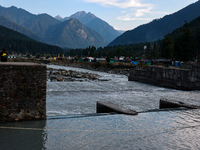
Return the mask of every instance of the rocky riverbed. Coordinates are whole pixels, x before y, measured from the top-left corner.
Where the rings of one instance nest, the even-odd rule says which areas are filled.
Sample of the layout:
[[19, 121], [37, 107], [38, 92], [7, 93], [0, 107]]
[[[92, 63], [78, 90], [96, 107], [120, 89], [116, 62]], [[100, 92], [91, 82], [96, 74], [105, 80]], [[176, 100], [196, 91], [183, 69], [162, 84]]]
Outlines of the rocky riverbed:
[[[118, 65], [105, 63], [95, 62], [70, 62], [65, 60], [57, 61], [51, 60], [29, 59], [14, 59], [15, 62], [32, 62], [36, 63], [52, 65], [65, 66], [78, 68], [82, 68], [91, 70], [96, 71], [109, 73], [113, 74], [117, 74], [129, 76], [129, 74], [130, 70], [136, 67], [135, 65], [131, 65], [121, 64], [119, 63]], [[12, 61], [14, 60], [10, 60], [8, 61]]]
[[48, 81], [67, 82], [77, 81], [81, 82], [90, 80], [103, 81], [107, 81], [109, 80], [100, 79], [101, 76], [97, 75], [99, 74], [94, 74], [86, 72], [80, 72], [72, 70], [56, 69], [52, 68], [48, 68], [47, 71], [47, 79]]
[[97, 62], [95, 63], [81, 62], [77, 63], [61, 61], [56, 61], [54, 62], [50, 62], [49, 64], [62, 66], [66, 66], [78, 68], [82, 68], [91, 70], [96, 71], [104, 72], [114, 74], [126, 75], [127, 76], [129, 75], [130, 69], [132, 69], [136, 67], [134, 66], [118, 65], [106, 64]]

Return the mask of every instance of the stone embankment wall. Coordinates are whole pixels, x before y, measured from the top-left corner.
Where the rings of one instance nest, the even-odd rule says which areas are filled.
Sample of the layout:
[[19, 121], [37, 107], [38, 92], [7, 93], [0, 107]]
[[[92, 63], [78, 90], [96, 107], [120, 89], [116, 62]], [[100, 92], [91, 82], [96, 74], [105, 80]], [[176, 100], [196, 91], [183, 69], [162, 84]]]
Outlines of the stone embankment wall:
[[23, 120], [44, 119], [46, 118], [46, 66], [33, 63], [24, 63], [6, 62], [4, 63], [0, 62], [0, 122], [13, 121]]
[[168, 67], [170, 68], [154, 66], [150, 66], [146, 69], [134, 69], [130, 71], [129, 80], [130, 81], [135, 81], [142, 82], [154, 85], [165, 87], [182, 90], [200, 90], [200, 66], [194, 65], [186, 69], [178, 68], [174, 68]]

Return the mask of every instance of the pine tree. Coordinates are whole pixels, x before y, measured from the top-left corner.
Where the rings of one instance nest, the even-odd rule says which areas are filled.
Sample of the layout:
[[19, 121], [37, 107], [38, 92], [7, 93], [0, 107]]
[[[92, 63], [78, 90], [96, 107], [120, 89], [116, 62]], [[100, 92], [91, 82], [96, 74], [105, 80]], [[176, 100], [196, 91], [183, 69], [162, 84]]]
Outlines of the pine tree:
[[174, 49], [173, 41], [172, 40], [170, 36], [168, 35], [166, 35], [162, 42], [161, 49], [161, 57], [169, 59], [173, 59]]
[[174, 55], [175, 53], [175, 58], [178, 60], [183, 61], [187, 61], [192, 59], [195, 55], [195, 42], [194, 37], [189, 27], [187, 22], [186, 21], [184, 26], [183, 26], [181, 35], [175, 40], [175, 45], [174, 47], [175, 51]]

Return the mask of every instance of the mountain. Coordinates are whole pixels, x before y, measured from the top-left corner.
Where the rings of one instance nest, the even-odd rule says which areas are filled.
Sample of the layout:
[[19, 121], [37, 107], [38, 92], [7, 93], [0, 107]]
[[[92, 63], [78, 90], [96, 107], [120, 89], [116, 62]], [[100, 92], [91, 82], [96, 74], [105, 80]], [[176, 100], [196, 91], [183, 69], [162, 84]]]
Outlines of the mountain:
[[60, 21], [62, 21], [64, 19], [59, 15], [55, 16], [54, 18]]
[[[58, 46], [69, 48], [85, 48], [91, 46], [102, 47], [107, 45], [108, 44], [102, 36], [95, 31], [77, 21], [74, 20], [69, 22], [62, 22], [47, 14], [34, 15], [22, 9], [17, 8], [13, 6], [8, 8], [5, 8], [0, 6], [0, 15], [5, 17], [6, 19], [10, 20], [14, 23], [30, 32], [34, 33], [36, 35], [41, 39], [40, 41], [53, 45], [55, 44]], [[4, 25], [5, 27], [9, 27], [5, 24]], [[18, 31], [20, 32], [24, 34], [24, 32]], [[32, 37], [27, 34], [29, 37]]]
[[32, 39], [40, 41], [41, 39], [33, 33], [21, 26], [17, 24], [2, 16], [0, 16], [0, 25], [8, 28], [21, 33], [27, 36], [32, 38]]
[[126, 45], [137, 43], [148, 42], [155, 41], [161, 39], [163, 39], [165, 35], [180, 27], [184, 24], [184, 23], [186, 19], [188, 23], [189, 22], [194, 19], [200, 16], [200, 1], [197, 1], [197, 2], [190, 5], [184, 8], [177, 12], [170, 15], [168, 15], [160, 19], [153, 20], [153, 21], [147, 24], [142, 25], [132, 30], [126, 32], [120, 36], [118, 37], [107, 46]]
[[0, 15], [5, 17], [6, 18], [7, 18], [13, 22], [14, 22], [19, 25], [23, 25], [24, 23], [29, 21], [35, 18], [37, 16], [35, 15], [34, 15], [23, 9], [19, 8], [18, 8], [14, 6], [7, 8], [0, 6]]
[[82, 23], [95, 31], [102, 35], [103, 39], [104, 37], [108, 43], [109, 43], [114, 40], [114, 39], [120, 35], [122, 34], [116, 30], [106, 22], [97, 17], [93, 14], [89, 12], [89, 13], [84, 12], [86, 11], [80, 11], [74, 14], [69, 17], [64, 18], [64, 20], [67, 20], [73, 18], [77, 19]]
[[25, 28], [30, 31], [36, 34], [37, 35], [41, 33], [42, 31], [47, 30], [48, 27], [49, 29], [49, 26], [54, 25], [58, 23], [60, 23], [61, 22], [47, 14], [43, 14], [35, 15], [28, 12], [22, 9], [13, 6], [8, 8], [0, 7], [0, 15], [8, 19], [22, 27]]
[[80, 22], [76, 19], [72, 18], [73, 19], [67, 20], [48, 29], [45, 34], [46, 36], [46, 40], [50, 43], [55, 44], [53, 45], [58, 45], [62, 47], [79, 48], [83, 48], [94, 45], [98, 47], [102, 46], [106, 46], [106, 44], [107, 44], [104, 38], [96, 32], [89, 28], [85, 26]]
[[59, 21], [47, 14], [41, 14], [39, 15], [38, 15], [33, 19], [29, 21], [24, 23], [23, 26], [33, 32], [39, 35], [40, 37], [40, 33], [41, 33], [45, 30], [46, 30], [50, 27], [52, 26], [60, 23], [60, 21]]
[[94, 19], [97, 18], [95, 15], [89, 12], [90, 13], [86, 13], [85, 11], [80, 11], [74, 14], [69, 17], [65, 17], [64, 20], [68, 20], [72, 18], [74, 18], [78, 20], [82, 23], [86, 25], [87, 24]]
[[19, 53], [27, 53], [34, 54], [38, 53], [43, 54], [54, 54], [63, 53], [63, 50], [60, 48], [56, 46], [53, 46], [49, 45], [33, 40], [26, 36], [20, 33], [2, 26], [0, 24], [0, 49], [6, 48], [5, 49], [10, 53], [13, 51]]

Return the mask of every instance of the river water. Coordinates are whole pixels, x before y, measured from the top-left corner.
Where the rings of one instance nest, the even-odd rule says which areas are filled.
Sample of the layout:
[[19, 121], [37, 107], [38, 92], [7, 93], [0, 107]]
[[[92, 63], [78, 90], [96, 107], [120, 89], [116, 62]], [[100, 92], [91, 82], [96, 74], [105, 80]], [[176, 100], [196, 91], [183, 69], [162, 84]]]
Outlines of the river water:
[[123, 75], [110, 74], [82, 69], [49, 65], [48, 67], [57, 69], [61, 69], [74, 70], [82, 72], [88, 72], [100, 75], [102, 79], [109, 79], [109, 81], [96, 81], [74, 82], [47, 82], [47, 115], [49, 116], [64, 115], [96, 113], [96, 101], [109, 101], [127, 108], [135, 110], [139, 112], [146, 111], [159, 108], [159, 102], [160, 98], [167, 98], [176, 100], [196, 105], [200, 105], [200, 91], [183, 91], [164, 88], [141, 83], [138, 82], [128, 81], [128, 77]]
[[[50, 65], [51, 68], [73, 70], [98, 74], [101, 76], [101, 79], [108, 79], [109, 81], [60, 82], [47, 82], [47, 113], [48, 119], [43, 121], [31, 121], [8, 123], [0, 123], [0, 149], [5, 150], [38, 150], [42, 149], [55, 150], [122, 150], [155, 149], [182, 149], [187, 150], [200, 148], [200, 110], [173, 110], [167, 111], [145, 112], [150, 110], [159, 108], [159, 102], [160, 98], [168, 98], [192, 104], [200, 105], [200, 91], [182, 91], [164, 88], [136, 82], [129, 82], [127, 77], [123, 75], [118, 75], [67, 67], [56, 66]], [[101, 114], [96, 116], [96, 101], [110, 101], [121, 106], [141, 112], [136, 116], [123, 115], [117, 114], [113, 115], [107, 114]]]

